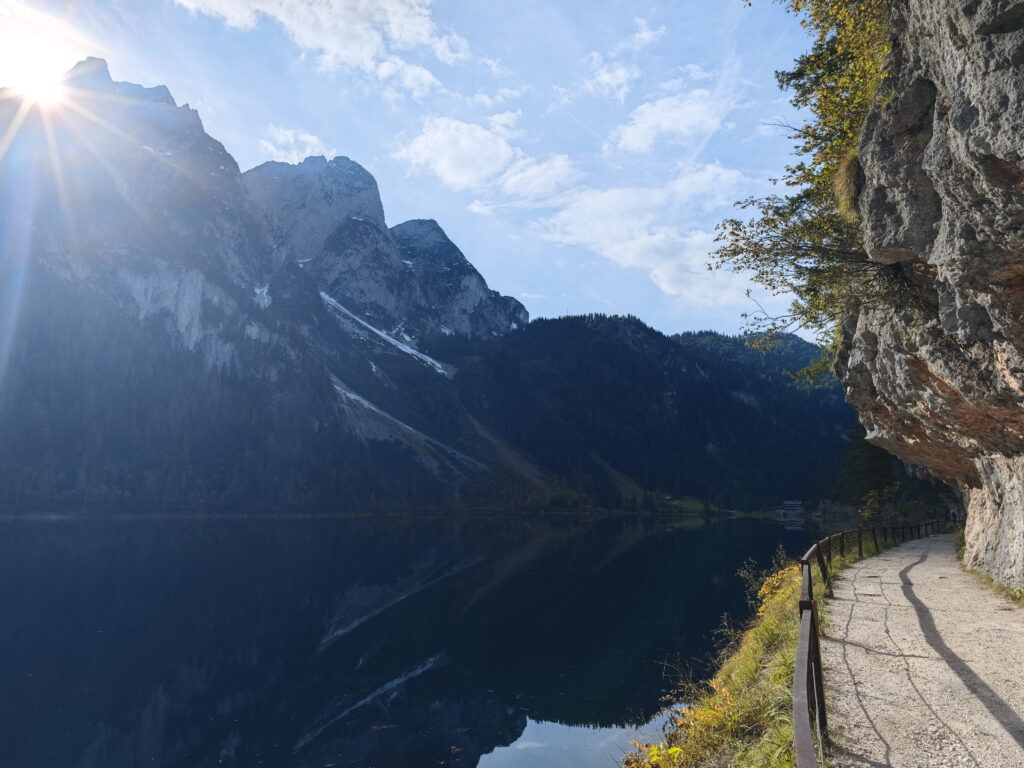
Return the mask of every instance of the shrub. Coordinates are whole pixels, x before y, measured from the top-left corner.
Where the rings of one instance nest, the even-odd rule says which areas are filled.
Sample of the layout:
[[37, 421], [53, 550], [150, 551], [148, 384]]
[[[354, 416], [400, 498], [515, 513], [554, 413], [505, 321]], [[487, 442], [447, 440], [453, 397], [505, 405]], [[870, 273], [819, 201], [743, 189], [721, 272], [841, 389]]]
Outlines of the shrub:
[[792, 104], [809, 111], [811, 118], [793, 132], [800, 161], [786, 168], [781, 184], [792, 191], [763, 198], [751, 198], [738, 204], [751, 217], [726, 219], [719, 226], [717, 248], [711, 266], [751, 272], [753, 280], [774, 295], [791, 294], [794, 298], [788, 312], [774, 317], [761, 310], [746, 316], [752, 330], [769, 334], [806, 328], [815, 332], [826, 349], [835, 349], [835, 335], [843, 319], [862, 306], [876, 304], [891, 306], [904, 298], [905, 286], [900, 269], [868, 261], [860, 235], [857, 199], [862, 182], [857, 147], [863, 121], [884, 79], [884, 65], [889, 49], [889, 0], [779, 0], [798, 16], [813, 40], [811, 50], [798, 59], [791, 70], [775, 74], [781, 87], [792, 92]]

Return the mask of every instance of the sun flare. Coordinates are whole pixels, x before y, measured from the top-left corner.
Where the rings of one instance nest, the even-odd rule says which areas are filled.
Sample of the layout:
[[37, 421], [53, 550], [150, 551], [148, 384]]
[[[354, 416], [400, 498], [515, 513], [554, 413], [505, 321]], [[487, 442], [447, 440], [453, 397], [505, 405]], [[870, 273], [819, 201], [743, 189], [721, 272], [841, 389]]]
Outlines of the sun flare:
[[20, 3], [0, 0], [0, 88], [9, 88], [14, 95], [41, 107], [53, 107], [64, 101], [66, 94], [62, 81], [66, 72], [80, 56], [85, 39], [62, 20], [28, 9]]
[[[64, 93], [63, 77], [67, 68], [65, 56], [51, 44], [50, 45], [36, 46], [25, 45], [12, 61], [13, 66], [7, 67], [7, 82], [3, 84], [12, 88], [19, 96], [43, 107], [52, 107], [62, 100]], [[6, 58], [12, 53], [5, 50]]]
[[52, 77], [49, 73], [43, 72], [31, 73], [15, 86], [15, 90], [24, 98], [40, 106], [48, 108], [58, 105], [64, 98], [65, 90], [62, 80], [62, 76]]

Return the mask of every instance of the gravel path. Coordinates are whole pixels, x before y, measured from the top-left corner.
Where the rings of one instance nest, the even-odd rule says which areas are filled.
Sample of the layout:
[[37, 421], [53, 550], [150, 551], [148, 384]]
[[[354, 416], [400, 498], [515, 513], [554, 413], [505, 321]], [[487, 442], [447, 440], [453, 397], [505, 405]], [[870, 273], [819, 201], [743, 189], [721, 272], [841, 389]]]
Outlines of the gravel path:
[[835, 598], [828, 601], [824, 641], [822, 647], [834, 765], [839, 768], [891, 766], [897, 768], [972, 766], [980, 768], [1019, 768], [1024, 765], [1024, 613], [959, 569], [952, 536], [943, 535], [912, 541], [850, 566], [835, 579]]

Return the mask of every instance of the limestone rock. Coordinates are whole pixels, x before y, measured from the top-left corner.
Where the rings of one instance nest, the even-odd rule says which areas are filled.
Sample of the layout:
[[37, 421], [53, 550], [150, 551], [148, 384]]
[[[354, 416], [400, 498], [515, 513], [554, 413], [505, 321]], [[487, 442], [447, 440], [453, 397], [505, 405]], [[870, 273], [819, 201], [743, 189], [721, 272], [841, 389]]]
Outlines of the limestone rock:
[[954, 485], [968, 510], [966, 563], [1016, 587], [1024, 584], [1024, 252], [1024, 4], [1007, 0], [974, 0], [957, 4], [940, 0], [898, 0], [893, 5], [891, 75], [864, 126], [859, 152], [865, 183], [859, 199], [869, 257], [894, 266], [913, 300], [897, 306], [865, 308], [846, 324], [838, 371], [872, 441]]

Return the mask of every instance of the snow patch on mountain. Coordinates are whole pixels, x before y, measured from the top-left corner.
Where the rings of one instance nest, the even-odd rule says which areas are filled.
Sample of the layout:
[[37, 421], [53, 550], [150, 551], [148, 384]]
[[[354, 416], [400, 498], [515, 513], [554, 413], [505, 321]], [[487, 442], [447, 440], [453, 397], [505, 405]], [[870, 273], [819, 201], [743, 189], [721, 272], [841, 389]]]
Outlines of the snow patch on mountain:
[[[457, 465], [474, 470], [485, 470], [487, 465], [440, 441], [427, 435], [382, 409], [364, 397], [355, 392], [337, 377], [332, 375], [331, 380], [333, 387], [341, 398], [348, 403], [354, 404], [377, 417], [386, 426], [391, 427], [390, 431], [377, 432], [371, 435], [365, 431], [367, 425], [363, 425], [365, 436], [371, 436], [377, 439], [398, 439], [414, 448], [420, 448], [419, 452], [421, 463], [433, 472], [440, 471], [442, 463], [453, 469]], [[400, 432], [396, 437], [395, 428]], [[409, 437], [415, 438], [410, 442]]]
[[376, 335], [394, 347], [411, 356], [443, 375], [451, 377], [454, 369], [414, 349], [408, 344], [397, 339], [360, 318], [326, 293], [321, 292], [321, 297], [327, 305], [347, 318]]

